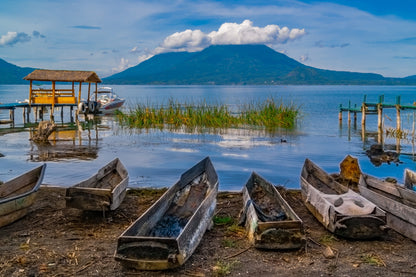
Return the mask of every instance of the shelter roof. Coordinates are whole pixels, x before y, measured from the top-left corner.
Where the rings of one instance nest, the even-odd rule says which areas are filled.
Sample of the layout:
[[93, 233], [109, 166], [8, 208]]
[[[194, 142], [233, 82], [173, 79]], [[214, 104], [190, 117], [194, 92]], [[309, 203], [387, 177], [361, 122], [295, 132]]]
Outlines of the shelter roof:
[[82, 71], [60, 70], [51, 70], [37, 69], [22, 79], [28, 80], [43, 81], [73, 82], [82, 82], [97, 83], [101, 83], [102, 81], [94, 71]]

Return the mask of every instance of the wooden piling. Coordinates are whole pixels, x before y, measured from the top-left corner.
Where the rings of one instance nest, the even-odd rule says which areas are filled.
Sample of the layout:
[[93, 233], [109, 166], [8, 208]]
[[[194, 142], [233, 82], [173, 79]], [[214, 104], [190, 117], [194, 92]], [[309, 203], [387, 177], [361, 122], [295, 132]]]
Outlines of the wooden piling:
[[339, 111], [339, 121], [342, 122], [342, 104], [340, 104]]
[[365, 126], [366, 122], [366, 104], [364, 103], [362, 103], [361, 110], [362, 116], [361, 125], [364, 126]]
[[400, 96], [397, 96], [396, 99], [396, 110], [397, 114], [396, 121], [396, 128], [398, 131], [401, 130], [401, 111], [400, 100]]
[[382, 115], [383, 109], [381, 104], [377, 104], [378, 121], [378, 129], [381, 129], [382, 127]]

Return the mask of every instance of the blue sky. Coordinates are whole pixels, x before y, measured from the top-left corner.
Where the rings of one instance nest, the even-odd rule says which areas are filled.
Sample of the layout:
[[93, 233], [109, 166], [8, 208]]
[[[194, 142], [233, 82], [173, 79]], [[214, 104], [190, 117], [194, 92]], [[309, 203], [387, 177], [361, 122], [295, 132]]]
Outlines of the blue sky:
[[378, 73], [388, 77], [405, 77], [416, 73], [416, 3], [412, 0], [341, 0], [325, 1], [261, 0], [257, 1], [241, 0], [216, 1], [212, 0], [171, 0], [149, 1], [127, 0], [74, 0], [68, 1], [36, 0], [1, 0], [0, 5], [0, 58], [19, 66], [51, 69], [92, 70], [104, 77], [123, 70], [159, 53], [174, 51], [198, 51], [212, 44], [240, 44], [249, 43], [264, 44], [307, 65], [323, 69]]

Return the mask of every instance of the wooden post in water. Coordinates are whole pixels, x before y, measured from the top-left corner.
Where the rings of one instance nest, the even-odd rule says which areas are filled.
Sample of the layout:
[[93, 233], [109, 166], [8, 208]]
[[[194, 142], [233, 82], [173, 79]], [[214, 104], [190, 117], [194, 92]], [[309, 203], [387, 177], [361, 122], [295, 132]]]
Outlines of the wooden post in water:
[[26, 121], [29, 122], [30, 122], [30, 116], [31, 110], [31, 106], [28, 106], [26, 114]]
[[350, 115], [351, 107], [351, 103], [349, 100], [348, 111], [348, 124], [350, 124], [351, 120], [351, 113]]
[[342, 120], [342, 104], [340, 104], [339, 109], [339, 121], [341, 124]]
[[354, 104], [354, 124], [356, 127], [357, 119], [357, 104]]
[[396, 99], [396, 105], [397, 117], [396, 122], [397, 128], [396, 126], [397, 131], [400, 131], [401, 129], [401, 113], [400, 100], [400, 96], [397, 96]]
[[383, 136], [382, 131], [383, 133], [382, 126], [382, 114], [383, 110], [382, 103], [382, 96], [380, 96], [379, 99], [379, 103], [377, 104], [378, 120], [378, 143], [382, 144], [382, 138]]
[[377, 105], [378, 119], [378, 128], [379, 130], [382, 129], [382, 114], [383, 110], [382, 103], [382, 96], [379, 96], [379, 101]]
[[366, 95], [364, 95], [363, 104], [362, 102], [361, 110], [362, 116], [361, 125], [365, 127], [362, 128], [365, 129], [366, 119], [366, 108], [367, 110], [366, 103]]
[[13, 108], [9, 110], [9, 114], [11, 122], [12, 120], [13, 127], [14, 125], [14, 108]]
[[73, 106], [70, 106], [70, 122], [73, 123], [74, 122], [73, 113]]

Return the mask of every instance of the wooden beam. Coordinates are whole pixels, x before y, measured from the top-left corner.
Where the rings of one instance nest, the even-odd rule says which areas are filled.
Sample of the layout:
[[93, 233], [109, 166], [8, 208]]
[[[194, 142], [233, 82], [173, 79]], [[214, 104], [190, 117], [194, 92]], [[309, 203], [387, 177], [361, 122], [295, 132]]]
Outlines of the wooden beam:
[[30, 80], [30, 84], [29, 95], [29, 105], [31, 105], [32, 101], [32, 82], [34, 81]]
[[76, 104], [79, 104], [81, 100], [81, 94], [82, 82], [79, 82], [79, 88], [78, 99], [78, 103]]

